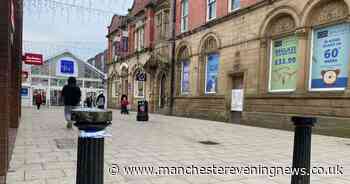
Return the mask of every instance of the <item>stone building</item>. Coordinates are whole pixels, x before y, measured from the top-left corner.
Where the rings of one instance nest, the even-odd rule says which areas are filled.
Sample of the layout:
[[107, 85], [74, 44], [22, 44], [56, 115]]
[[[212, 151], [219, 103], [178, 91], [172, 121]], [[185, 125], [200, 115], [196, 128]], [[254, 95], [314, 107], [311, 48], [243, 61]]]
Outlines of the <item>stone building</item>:
[[349, 0], [276, 0], [254, 1], [240, 0], [220, 1], [210, 0], [206, 3], [200, 0], [177, 0], [177, 53], [176, 92], [174, 113], [180, 115], [204, 118], [270, 127], [287, 129], [291, 128], [290, 117], [294, 115], [315, 116], [319, 118], [319, 123], [315, 131], [326, 134], [344, 136], [350, 128], [349, 120], [350, 114], [349, 104], [350, 100], [348, 55], [350, 48]]
[[[127, 95], [133, 109], [135, 109], [138, 100], [145, 99], [149, 101], [149, 108], [150, 112], [168, 113], [169, 109], [170, 82], [169, 53], [169, 41], [168, 43], [170, 29], [169, 25], [170, 5], [168, 0], [135, 0], [133, 5], [127, 17], [114, 17], [109, 28], [108, 38], [109, 40], [109, 71], [108, 71], [110, 91], [110, 107], [119, 107], [119, 103], [121, 95]], [[127, 37], [128, 40], [127, 45], [127, 52], [122, 49], [117, 50], [112, 47], [121, 43], [122, 37]]]
[[1, 88], [0, 95], [0, 101], [1, 105], [0, 112], [0, 184], [4, 184], [6, 181], [6, 177], [10, 160], [11, 158], [13, 148], [17, 129], [19, 124], [19, 120], [21, 112], [20, 107], [20, 94], [22, 51], [22, 46], [23, 4], [23, 0], [7, 0], [5, 1], [0, 1], [0, 84]]

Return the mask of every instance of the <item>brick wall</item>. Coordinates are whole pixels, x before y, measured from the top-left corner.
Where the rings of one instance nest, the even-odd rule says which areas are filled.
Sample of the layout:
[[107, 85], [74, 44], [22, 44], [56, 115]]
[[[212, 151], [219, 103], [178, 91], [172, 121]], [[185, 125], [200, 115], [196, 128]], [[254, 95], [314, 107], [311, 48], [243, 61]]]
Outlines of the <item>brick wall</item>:
[[[203, 25], [207, 23], [207, 0], [189, 0], [189, 21], [188, 26], [189, 30], [192, 30]], [[230, 13], [229, 10], [229, 1], [231, 0], [217, 0], [216, 3], [216, 18], [224, 17]], [[181, 4], [182, 0], [177, 0], [176, 15], [176, 30], [177, 34], [181, 34], [181, 26], [180, 28], [181, 20], [180, 22], [181, 16]], [[241, 0], [240, 5], [241, 3], [241, 8], [243, 8], [264, 0]]]

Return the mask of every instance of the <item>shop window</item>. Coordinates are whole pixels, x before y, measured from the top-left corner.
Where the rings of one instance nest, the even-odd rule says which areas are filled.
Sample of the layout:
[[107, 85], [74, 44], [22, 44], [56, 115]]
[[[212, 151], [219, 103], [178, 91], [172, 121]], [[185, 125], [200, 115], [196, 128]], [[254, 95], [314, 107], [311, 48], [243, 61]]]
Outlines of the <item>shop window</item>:
[[190, 83], [190, 62], [187, 60], [185, 60], [181, 62], [181, 90], [181, 94], [187, 94], [189, 93], [190, 85], [189, 87]]
[[283, 92], [294, 91], [296, 88], [298, 76], [297, 74], [298, 70], [298, 57], [297, 53], [298, 47], [298, 41], [296, 36], [288, 36], [280, 39], [272, 40], [271, 45], [271, 50], [269, 80], [269, 92]]
[[215, 53], [211, 53], [206, 56], [206, 60], [205, 69], [206, 67], [205, 74], [205, 93], [207, 94], [216, 93], [217, 91], [218, 78], [219, 66], [219, 54]]
[[331, 26], [314, 29], [312, 33], [312, 51], [310, 71], [309, 89], [312, 91], [327, 91], [344, 90], [347, 88], [348, 78], [348, 67], [350, 55], [350, 23], [342, 23], [344, 24], [331, 25]]

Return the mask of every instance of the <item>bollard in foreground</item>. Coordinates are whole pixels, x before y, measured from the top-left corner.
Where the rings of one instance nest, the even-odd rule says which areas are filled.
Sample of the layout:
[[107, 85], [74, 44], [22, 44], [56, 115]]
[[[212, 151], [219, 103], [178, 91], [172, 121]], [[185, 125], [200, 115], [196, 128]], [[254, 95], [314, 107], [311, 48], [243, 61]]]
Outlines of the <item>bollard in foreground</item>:
[[103, 184], [104, 170], [104, 144], [105, 128], [111, 124], [112, 118], [112, 112], [98, 109], [77, 109], [72, 111], [72, 120], [76, 122], [74, 125], [80, 130], [80, 134], [78, 140], [77, 167], [76, 184]]
[[142, 101], [138, 101], [137, 115], [136, 119], [138, 120], [136, 121], [148, 121], [149, 118], [148, 113], [148, 102], [145, 100], [140, 100]]
[[311, 141], [312, 129], [313, 125], [317, 122], [317, 118], [307, 117], [292, 117], [292, 122], [294, 122], [295, 128], [294, 142], [293, 161], [293, 170], [296, 169], [301, 169], [305, 170], [307, 174], [303, 175], [299, 174], [300, 175], [292, 175], [291, 184], [310, 184], [310, 170], [311, 148]]

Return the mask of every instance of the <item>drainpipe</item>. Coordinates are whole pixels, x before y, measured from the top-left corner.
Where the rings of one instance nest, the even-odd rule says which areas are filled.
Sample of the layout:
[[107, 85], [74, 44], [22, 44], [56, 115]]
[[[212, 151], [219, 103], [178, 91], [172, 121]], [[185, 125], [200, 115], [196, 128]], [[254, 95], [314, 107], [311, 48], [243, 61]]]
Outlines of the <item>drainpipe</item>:
[[170, 37], [171, 45], [171, 57], [170, 55], [171, 61], [171, 78], [170, 95], [170, 110], [169, 115], [173, 115], [174, 107], [174, 103], [175, 85], [175, 55], [176, 37], [176, 0], [171, 0], [172, 12], [172, 20], [171, 39]]

